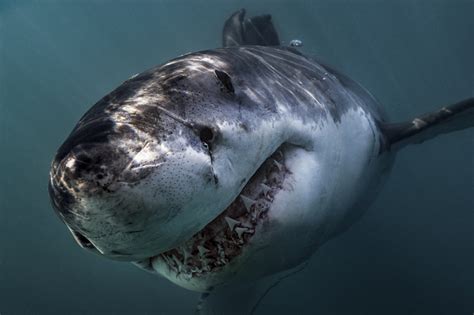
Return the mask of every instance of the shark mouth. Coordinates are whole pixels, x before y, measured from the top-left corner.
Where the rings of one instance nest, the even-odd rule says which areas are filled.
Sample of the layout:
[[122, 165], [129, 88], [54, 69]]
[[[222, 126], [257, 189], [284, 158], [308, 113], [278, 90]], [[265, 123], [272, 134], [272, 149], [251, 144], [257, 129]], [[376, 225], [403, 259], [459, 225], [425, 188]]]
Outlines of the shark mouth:
[[134, 262], [139, 266], [152, 272], [158, 272], [164, 268], [187, 280], [197, 277], [203, 277], [210, 273], [221, 269], [242, 253], [243, 249], [251, 240], [258, 226], [264, 222], [276, 194], [282, 189], [284, 180], [290, 172], [285, 165], [284, 148], [280, 147], [277, 151], [270, 156], [259, 168], [245, 186], [237, 197], [222, 213], [186, 242], [177, 247], [142, 261]]

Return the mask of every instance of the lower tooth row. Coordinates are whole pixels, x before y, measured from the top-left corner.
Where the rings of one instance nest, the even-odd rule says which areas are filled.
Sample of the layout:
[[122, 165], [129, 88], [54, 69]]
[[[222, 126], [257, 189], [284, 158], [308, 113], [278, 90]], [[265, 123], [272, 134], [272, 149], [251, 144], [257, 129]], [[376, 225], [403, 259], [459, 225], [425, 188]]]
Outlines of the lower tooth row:
[[[229, 262], [229, 258], [227, 258], [225, 248], [229, 248], [233, 253], [235, 244], [240, 247], [244, 244], [243, 234], [251, 234], [255, 233], [254, 227], [259, 217], [267, 208], [267, 201], [272, 202], [267, 198], [271, 198], [270, 192], [273, 188], [262, 182], [259, 186], [261, 190], [259, 194], [265, 198], [258, 201], [242, 194], [239, 197], [248, 213], [247, 222], [241, 219], [235, 219], [229, 216], [225, 216], [224, 220], [230, 230], [237, 238], [232, 237], [228, 239], [225, 234], [213, 236], [213, 242], [217, 244], [217, 250], [216, 257], [209, 257], [211, 251], [202, 245], [206, 242], [204, 234], [199, 236], [201, 240], [194, 239], [192, 244], [185, 245], [176, 249], [182, 258], [182, 261], [173, 254], [166, 254], [160, 255], [165, 263], [170, 267], [174, 268], [177, 273], [189, 279], [194, 275], [212, 271], [211, 263], [215, 266], [224, 266]], [[201, 245], [196, 246], [199, 254], [199, 263], [196, 264], [188, 259], [192, 257], [191, 250], [198, 241]], [[285, 168], [278, 160], [273, 160], [273, 164], [277, 167], [280, 172]]]

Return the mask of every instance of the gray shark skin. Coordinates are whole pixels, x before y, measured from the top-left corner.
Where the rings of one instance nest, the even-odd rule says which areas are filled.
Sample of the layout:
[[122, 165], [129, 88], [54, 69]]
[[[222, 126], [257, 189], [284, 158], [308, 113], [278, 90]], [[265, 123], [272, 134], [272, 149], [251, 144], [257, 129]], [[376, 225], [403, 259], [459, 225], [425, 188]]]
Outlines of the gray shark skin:
[[319, 61], [305, 56], [293, 48], [281, 46], [269, 15], [246, 19], [243, 9], [230, 17], [224, 27], [222, 48], [187, 54], [132, 77], [98, 102], [83, 116], [56, 154], [51, 167], [49, 189], [53, 207], [81, 247], [107, 258], [131, 262], [147, 271], [158, 274], [185, 288], [203, 293], [250, 284], [270, 276], [289, 274], [304, 263], [324, 243], [348, 228], [362, 215], [377, 195], [389, 173], [397, 151], [409, 144], [422, 142], [440, 134], [474, 126], [474, 102], [472, 98], [402, 123], [388, 123], [377, 101], [363, 88], [347, 77]]

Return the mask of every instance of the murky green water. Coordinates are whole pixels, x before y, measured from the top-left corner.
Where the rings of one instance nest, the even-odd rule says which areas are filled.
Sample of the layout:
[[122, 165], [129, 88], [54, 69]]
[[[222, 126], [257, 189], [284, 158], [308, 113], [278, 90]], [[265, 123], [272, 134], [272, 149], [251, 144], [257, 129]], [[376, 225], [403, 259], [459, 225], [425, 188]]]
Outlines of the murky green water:
[[[474, 1], [453, 0], [395, 1], [206, 1], [3, 1], [0, 6], [0, 314], [191, 314], [198, 296], [127, 264], [109, 261], [84, 252], [74, 242], [66, 228], [54, 214], [49, 203], [47, 188], [49, 165], [55, 151], [79, 118], [92, 104], [130, 76], [183, 53], [220, 46], [222, 23], [231, 12], [244, 6], [252, 14], [272, 13], [284, 41], [299, 38], [304, 42], [304, 52], [317, 55], [363, 84], [382, 102], [393, 120], [401, 120], [474, 95]], [[286, 280], [271, 292], [258, 310], [259, 314], [471, 314], [474, 310], [474, 135], [471, 130], [441, 137], [423, 145], [411, 147], [400, 153], [391, 177], [383, 192], [366, 216], [347, 233], [323, 247], [313, 258], [304, 272]]]

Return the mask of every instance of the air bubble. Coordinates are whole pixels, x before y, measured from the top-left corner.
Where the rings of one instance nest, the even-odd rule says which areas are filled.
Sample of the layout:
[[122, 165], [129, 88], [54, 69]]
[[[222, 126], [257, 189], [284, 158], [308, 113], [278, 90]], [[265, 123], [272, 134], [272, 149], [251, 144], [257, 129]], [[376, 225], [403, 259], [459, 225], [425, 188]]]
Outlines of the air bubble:
[[293, 47], [301, 47], [303, 46], [303, 42], [301, 40], [297, 39], [294, 39], [290, 41], [290, 46]]

